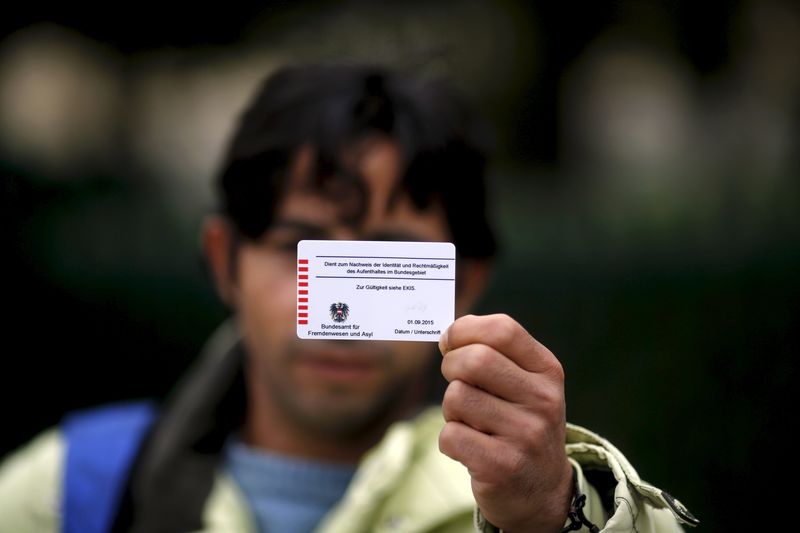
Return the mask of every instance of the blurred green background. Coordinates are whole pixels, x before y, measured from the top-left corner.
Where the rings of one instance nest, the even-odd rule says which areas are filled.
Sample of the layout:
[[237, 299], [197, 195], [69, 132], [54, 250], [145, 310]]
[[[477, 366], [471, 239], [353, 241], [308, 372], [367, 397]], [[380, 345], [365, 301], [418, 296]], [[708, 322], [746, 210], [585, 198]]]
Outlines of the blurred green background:
[[477, 1], [225, 3], [225, 8], [176, 8], [153, 2], [102, 5], [20, 6], [0, 22], [0, 206], [6, 305], [0, 396], [6, 427], [0, 434], [0, 456], [57, 421], [68, 410], [126, 398], [163, 397], [225, 313], [214, 296], [203, 269], [197, 238], [201, 216], [213, 207], [210, 182], [232, 122], [256, 84], [269, 71], [289, 61], [345, 59], [375, 61], [454, 80], [492, 123], [496, 148], [490, 175], [495, 221], [504, 244], [491, 289], [478, 311], [511, 313], [560, 357], [566, 369], [568, 418], [608, 437], [627, 454], [644, 478], [677, 496], [703, 521], [702, 531], [761, 530], [785, 520], [791, 475], [782, 452], [792, 419], [799, 292], [800, 237], [800, 10], [796, 2], [767, 0], [565, 2]]

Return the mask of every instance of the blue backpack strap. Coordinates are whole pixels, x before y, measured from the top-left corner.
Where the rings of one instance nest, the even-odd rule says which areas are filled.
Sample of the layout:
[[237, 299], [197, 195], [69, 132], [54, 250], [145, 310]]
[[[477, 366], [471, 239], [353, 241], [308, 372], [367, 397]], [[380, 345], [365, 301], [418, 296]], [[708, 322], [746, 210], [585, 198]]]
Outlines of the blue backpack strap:
[[152, 403], [139, 402], [113, 405], [69, 415], [61, 426], [66, 444], [66, 457], [62, 491], [62, 532], [67, 533], [105, 533], [111, 529], [120, 498], [125, 487], [130, 469], [145, 435], [155, 419], [156, 409]]

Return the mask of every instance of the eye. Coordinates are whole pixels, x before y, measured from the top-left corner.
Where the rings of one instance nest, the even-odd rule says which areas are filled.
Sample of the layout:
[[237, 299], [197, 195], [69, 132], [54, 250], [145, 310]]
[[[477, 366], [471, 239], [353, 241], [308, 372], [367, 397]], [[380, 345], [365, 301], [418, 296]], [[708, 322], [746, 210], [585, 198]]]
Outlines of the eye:
[[321, 232], [304, 232], [303, 234], [295, 233], [291, 235], [285, 235], [277, 236], [269, 241], [269, 246], [274, 250], [283, 253], [296, 253], [298, 243], [302, 240], [318, 240], [325, 239], [326, 235]]
[[263, 242], [270, 249], [282, 253], [295, 253], [299, 241], [304, 240], [315, 240], [327, 238], [327, 232], [323, 229], [317, 226], [295, 221], [281, 221], [265, 235]]
[[276, 242], [273, 246], [275, 250], [284, 253], [295, 253], [297, 249], [297, 244], [301, 239], [283, 239], [280, 241]]

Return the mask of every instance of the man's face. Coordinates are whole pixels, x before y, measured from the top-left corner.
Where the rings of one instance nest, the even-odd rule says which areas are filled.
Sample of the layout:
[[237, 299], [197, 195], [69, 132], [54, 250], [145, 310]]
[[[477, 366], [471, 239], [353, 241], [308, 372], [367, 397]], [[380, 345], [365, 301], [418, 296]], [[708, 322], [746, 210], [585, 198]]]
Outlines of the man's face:
[[289, 189], [277, 210], [273, 224], [258, 242], [243, 242], [240, 246], [233, 299], [249, 358], [250, 386], [263, 386], [266, 399], [283, 415], [311, 432], [346, 438], [358, 434], [411, 406], [434, 353], [435, 345], [416, 342], [301, 340], [296, 335], [296, 243], [303, 239], [449, 241], [450, 235], [442, 207], [434, 201], [427, 210], [418, 210], [405, 194], [390, 204], [389, 198], [399, 176], [401, 161], [397, 145], [385, 139], [373, 139], [353, 152], [351, 161], [363, 177], [368, 191], [364, 215], [357, 226], [345, 224], [341, 206], [310, 188], [304, 179], [311, 161], [311, 150], [301, 150], [292, 167]]

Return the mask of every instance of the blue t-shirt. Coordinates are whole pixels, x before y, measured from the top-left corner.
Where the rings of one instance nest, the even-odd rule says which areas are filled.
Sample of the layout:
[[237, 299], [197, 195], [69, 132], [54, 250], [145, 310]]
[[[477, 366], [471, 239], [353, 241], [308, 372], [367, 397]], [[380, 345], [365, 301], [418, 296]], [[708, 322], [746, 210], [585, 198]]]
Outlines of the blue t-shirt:
[[261, 533], [286, 532], [308, 533], [314, 529], [329, 510], [341, 499], [356, 471], [356, 466], [302, 459], [278, 454], [248, 446], [236, 438], [227, 444], [225, 455], [225, 467], [244, 494], [257, 521]]

